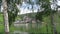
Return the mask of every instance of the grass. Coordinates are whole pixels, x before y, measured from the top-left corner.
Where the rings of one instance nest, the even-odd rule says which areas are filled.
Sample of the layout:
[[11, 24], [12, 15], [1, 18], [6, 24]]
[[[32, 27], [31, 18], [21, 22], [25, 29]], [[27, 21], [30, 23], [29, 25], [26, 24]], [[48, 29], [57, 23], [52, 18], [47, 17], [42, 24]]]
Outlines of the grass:
[[[50, 16], [46, 17], [44, 17], [43, 21], [44, 19], [43, 23], [44, 22], [42, 25], [42, 27], [36, 28], [29, 28], [29, 30], [24, 29], [23, 31], [23, 28], [22, 27], [18, 28], [14, 27], [13, 24], [12, 24], [10, 28], [10, 32], [14, 32], [15, 30], [22, 31], [30, 32], [31, 33], [47, 33], [47, 28], [48, 28], [48, 33], [51, 33], [51, 25], [50, 20]], [[0, 14], [0, 34], [3, 34], [4, 32], [4, 27], [3, 18], [3, 14]], [[58, 23], [56, 26], [58, 32], [60, 32], [60, 17], [57, 17], [56, 14], [54, 18], [55, 18], [55, 22]], [[47, 26], [46, 28], [46, 23], [48, 23], [48, 27]], [[18, 18], [17, 17], [17, 19], [18, 19]]]
[[0, 14], [0, 23], [3, 22], [3, 14]]
[[4, 27], [3, 18], [3, 14], [0, 14], [0, 34], [4, 34]]

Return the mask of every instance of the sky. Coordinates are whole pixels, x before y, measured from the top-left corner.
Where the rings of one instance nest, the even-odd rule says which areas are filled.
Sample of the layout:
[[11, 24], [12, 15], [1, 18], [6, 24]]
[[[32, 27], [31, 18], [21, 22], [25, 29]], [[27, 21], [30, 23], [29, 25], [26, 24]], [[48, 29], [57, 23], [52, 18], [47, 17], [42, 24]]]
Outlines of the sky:
[[58, 5], [60, 6], [60, 0], [56, 0], [58, 1], [57, 4]]
[[[20, 9], [21, 10], [20, 14], [32, 13], [33, 12], [32, 9], [32, 5], [24, 2], [23, 3]], [[38, 8], [39, 10], [41, 6], [40, 6], [36, 4], [34, 4], [33, 7], [34, 12], [37, 12], [38, 10]], [[57, 8], [56, 4], [51, 3], [53, 4], [51, 4], [51, 9], [54, 10], [54, 9], [57, 10], [54, 8]], [[60, 0], [56, 0], [58, 1], [56, 2], [59, 7], [60, 5]], [[32, 2], [36, 3], [36, 0], [32, 0]], [[50, 2], [52, 2], [51, 0]], [[29, 10], [28, 8], [29, 6]]]
[[[33, 12], [32, 9], [32, 5], [24, 2], [23, 1], [22, 6], [18, 5], [16, 6], [19, 8], [20, 12], [17, 14], [21, 14], [32, 13]], [[39, 4], [34, 4], [33, 7], [34, 13], [35, 12], [39, 11], [37, 10], [40, 9], [41, 6], [37, 5]], [[53, 8], [57, 6], [54, 4], [55, 5], [51, 4], [51, 8], [53, 9], [55, 9]], [[60, 0], [56, 0], [59, 2], [55, 2], [58, 3], [56, 4], [60, 6]], [[32, 0], [32, 2], [36, 3], [37, 1], [36, 0]], [[2, 7], [1, 5], [1, 12], [3, 8]], [[52, 1], [51, 0], [51, 2], [52, 2]], [[29, 9], [28, 10], [28, 8], [29, 8]]]
[[[28, 3], [23, 2], [21, 7], [20, 8], [20, 12], [21, 10], [20, 14], [24, 14], [28, 13], [37, 12], [38, 10], [39, 8], [40, 10], [40, 5], [36, 4], [33, 5], [33, 10], [35, 11], [32, 11], [32, 5]], [[34, 0], [31, 1], [34, 3], [36, 3], [36, 1]]]

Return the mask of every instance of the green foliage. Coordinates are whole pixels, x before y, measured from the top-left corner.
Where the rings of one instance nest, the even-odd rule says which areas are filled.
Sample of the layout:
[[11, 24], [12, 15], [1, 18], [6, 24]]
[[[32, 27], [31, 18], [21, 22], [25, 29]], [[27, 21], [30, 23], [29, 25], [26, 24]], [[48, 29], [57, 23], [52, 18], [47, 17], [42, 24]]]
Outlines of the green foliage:
[[44, 16], [46, 17], [47, 16], [51, 15], [52, 12], [53, 14], [57, 12], [55, 10], [51, 10], [51, 8], [49, 0], [40, 0], [38, 1], [42, 3], [41, 7], [44, 8], [44, 11], [38, 12], [36, 16], [36, 19], [40, 19], [38, 20], [42, 21]]
[[0, 0], [0, 3], [2, 3], [2, 0]]
[[36, 15], [36, 19], [41, 20], [39, 21], [43, 21], [42, 18], [43, 18], [42, 15], [43, 17], [43, 12], [38, 12]]
[[21, 4], [21, 0], [7, 0], [7, 2], [8, 4], [13, 3]]
[[[10, 8], [8, 11], [8, 15], [9, 23], [10, 27], [11, 25], [15, 20], [15, 19], [17, 16], [19, 10], [18, 9], [16, 5], [14, 4], [16, 3], [12, 3], [12, 6], [11, 6], [13, 9]], [[9, 11], [10, 10], [12, 11]]]
[[9, 26], [11, 26], [11, 25], [15, 20], [15, 19], [17, 16], [19, 10], [18, 9], [16, 5], [17, 4], [21, 4], [21, 0], [14, 0], [16, 1], [12, 0], [7, 0], [8, 10], [8, 14]]

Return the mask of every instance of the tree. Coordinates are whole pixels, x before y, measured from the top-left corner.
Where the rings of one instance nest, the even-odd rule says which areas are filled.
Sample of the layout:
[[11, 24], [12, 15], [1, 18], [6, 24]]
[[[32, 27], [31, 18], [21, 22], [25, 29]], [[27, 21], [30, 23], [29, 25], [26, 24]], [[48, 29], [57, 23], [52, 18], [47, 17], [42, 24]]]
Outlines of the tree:
[[[54, 22], [54, 13], [52, 12], [57, 12], [57, 7], [55, 6], [54, 9], [51, 10], [51, 20], [52, 30], [53, 34], [58, 34], [56, 28], [56, 26]], [[55, 3], [56, 6], [56, 1], [57, 0], [53, 0], [53, 3]], [[55, 11], [55, 9], [56, 9], [56, 10]], [[53, 6], [54, 6], [54, 5], [53, 5]]]
[[[13, 21], [15, 21], [15, 18], [16, 18], [18, 12], [18, 10], [16, 6], [16, 4], [15, 4], [16, 2], [13, 3], [13, 2], [10, 1], [10, 0], [2, 0], [2, 4], [3, 4], [4, 25], [5, 24], [5, 34], [9, 34], [9, 25], [11, 25]], [[10, 7], [12, 7], [12, 8], [9, 8], [9, 5], [12, 5], [12, 6], [10, 6]], [[17, 4], [19, 4], [19, 2]], [[11, 10], [10, 12], [9, 10]], [[10, 2], [11, 2], [11, 3]], [[12, 3], [12, 4], [11, 4]], [[13, 8], [13, 9], [12, 8]], [[11, 20], [11, 21], [10, 21]]]
[[8, 18], [7, 7], [7, 1], [6, 0], [2, 0], [3, 6], [3, 10], [4, 20], [5, 30], [5, 34], [9, 34], [9, 25]]
[[[16, 18], [19, 11], [16, 5], [15, 4], [14, 2], [12, 6], [10, 3], [11, 7], [12, 8], [8, 9], [8, 14], [9, 22], [9, 26], [11, 26], [11, 24], [15, 21], [15, 17]], [[10, 10], [12, 11], [9, 11]]]
[[1, 6], [2, 0], [0, 0], [0, 12], [1, 10]]
[[[19, 11], [18, 7], [17, 6], [17, 5], [21, 5], [21, 2], [23, 1], [19, 0], [6, 0], [7, 2], [7, 6], [8, 10], [7, 8], [8, 16], [9, 25], [13, 24], [11, 23], [15, 21], [15, 17], [16, 18]], [[0, 4], [1, 4], [2, 7], [2, 0], [1, 0]]]
[[[50, 4], [49, 0], [39, 0], [40, 3], [42, 8], [44, 8], [44, 11], [40, 12], [38, 12], [36, 18], [40, 20], [40, 22], [43, 18], [41, 17], [46, 16], [51, 16], [51, 24], [53, 29], [52, 30], [53, 33], [56, 34], [57, 34], [56, 27], [54, 21], [54, 13], [56, 13], [56, 12], [55, 8], [54, 10], [50, 10], [52, 9]], [[53, 0], [53, 2], [55, 1], [57, 0]]]
[[8, 6], [8, 16], [9, 22], [9, 26], [11, 26], [11, 25], [15, 20], [16, 16], [17, 17], [19, 11], [19, 7], [18, 9], [17, 5], [21, 5], [21, 2], [23, 1], [19, 0], [14, 0], [16, 1], [12, 0], [7, 0]]

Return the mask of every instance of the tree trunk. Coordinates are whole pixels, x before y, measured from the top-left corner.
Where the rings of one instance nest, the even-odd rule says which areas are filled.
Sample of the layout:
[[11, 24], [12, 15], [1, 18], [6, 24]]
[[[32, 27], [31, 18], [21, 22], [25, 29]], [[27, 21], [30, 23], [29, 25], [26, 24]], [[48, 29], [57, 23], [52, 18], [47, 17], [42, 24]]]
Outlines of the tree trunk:
[[7, 7], [7, 1], [6, 0], [2, 0], [3, 6], [3, 10], [4, 20], [5, 30], [5, 34], [9, 34], [9, 25], [8, 18]]
[[51, 29], [52, 34], [57, 34], [55, 22], [54, 24], [54, 15], [52, 11], [51, 13], [51, 19], [52, 31]]

